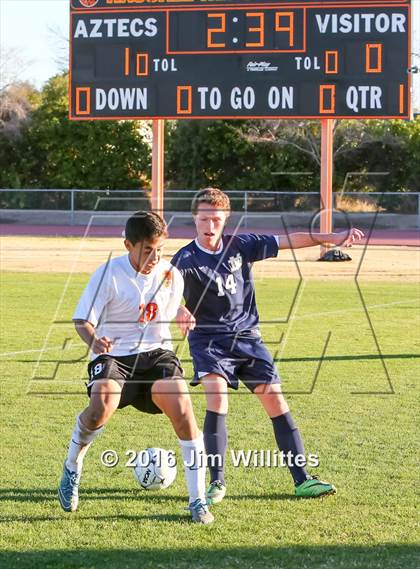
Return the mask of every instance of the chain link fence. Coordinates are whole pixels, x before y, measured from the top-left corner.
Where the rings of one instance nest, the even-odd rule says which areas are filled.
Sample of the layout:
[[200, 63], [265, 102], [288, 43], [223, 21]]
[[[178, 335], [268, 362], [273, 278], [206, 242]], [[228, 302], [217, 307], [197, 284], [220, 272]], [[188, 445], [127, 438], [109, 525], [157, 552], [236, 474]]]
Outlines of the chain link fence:
[[[0, 189], [0, 220], [7, 221], [7, 214], [17, 210], [29, 212], [34, 211], [34, 218], [42, 211], [46, 212], [48, 219], [53, 211], [66, 214], [66, 222], [72, 224], [77, 223], [77, 213], [90, 212], [108, 214], [114, 212], [128, 212], [150, 209], [151, 195], [150, 191], [140, 190], [90, 190], [68, 189], [64, 190], [46, 189]], [[225, 193], [229, 195], [233, 212], [242, 213], [245, 217], [257, 214], [296, 213], [314, 213], [321, 209], [319, 192], [263, 191], [232, 191]], [[337, 192], [333, 194], [334, 210], [347, 213], [367, 213], [411, 215], [417, 218], [416, 226], [420, 228], [420, 193], [374, 192], [365, 193], [347, 192]], [[195, 190], [166, 190], [164, 205], [166, 212], [189, 212]]]

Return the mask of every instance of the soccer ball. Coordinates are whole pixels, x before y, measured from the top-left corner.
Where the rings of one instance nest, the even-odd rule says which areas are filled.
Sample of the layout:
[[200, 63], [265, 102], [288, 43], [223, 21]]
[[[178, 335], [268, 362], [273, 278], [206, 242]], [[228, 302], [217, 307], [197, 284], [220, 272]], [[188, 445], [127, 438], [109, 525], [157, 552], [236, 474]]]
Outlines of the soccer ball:
[[167, 488], [174, 482], [177, 473], [176, 464], [176, 458], [174, 452], [159, 448], [148, 448], [138, 453], [133, 471], [135, 478], [143, 489], [151, 491], [155, 491]]

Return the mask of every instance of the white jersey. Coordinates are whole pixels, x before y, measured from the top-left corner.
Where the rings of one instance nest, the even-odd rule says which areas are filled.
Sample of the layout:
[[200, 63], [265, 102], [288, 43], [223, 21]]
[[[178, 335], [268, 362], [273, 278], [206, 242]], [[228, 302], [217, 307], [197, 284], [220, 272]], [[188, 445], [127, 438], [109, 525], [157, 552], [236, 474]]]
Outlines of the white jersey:
[[[167, 261], [161, 260], [154, 268], [150, 274], [144, 275], [135, 271], [129, 260], [128, 254], [111, 260], [97, 269], [90, 279], [83, 293], [72, 319], [89, 321], [95, 328], [97, 337], [105, 336], [113, 340], [113, 347], [109, 354], [115, 356], [131, 355], [160, 348], [172, 349], [170, 329], [170, 321], [175, 317], [183, 295], [184, 283], [180, 272]], [[93, 353], [92, 358], [98, 357]]]

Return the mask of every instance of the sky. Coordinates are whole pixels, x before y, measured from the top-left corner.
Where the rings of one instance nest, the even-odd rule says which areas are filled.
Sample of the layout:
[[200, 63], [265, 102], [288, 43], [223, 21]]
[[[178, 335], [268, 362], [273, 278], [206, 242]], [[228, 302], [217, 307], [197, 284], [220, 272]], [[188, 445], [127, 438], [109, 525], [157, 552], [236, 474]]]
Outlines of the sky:
[[[19, 79], [32, 81], [39, 89], [47, 79], [61, 70], [66, 56], [69, 20], [69, 0], [0, 0], [0, 43], [2, 47], [9, 49], [16, 48], [22, 59], [28, 65], [21, 65]], [[413, 62], [420, 68], [420, 0], [412, 0], [414, 36], [412, 50], [418, 55]], [[414, 78], [416, 93], [417, 112], [420, 112], [420, 71]]]
[[29, 80], [39, 87], [50, 77], [60, 71], [60, 66], [57, 60], [61, 52], [67, 47], [64, 38], [60, 41], [58, 37], [52, 30], [57, 30], [63, 37], [68, 38], [69, 16], [69, 0], [0, 0], [0, 38], [1, 46], [8, 49], [17, 48], [23, 60], [28, 62], [27, 68], [22, 67], [20, 79]]

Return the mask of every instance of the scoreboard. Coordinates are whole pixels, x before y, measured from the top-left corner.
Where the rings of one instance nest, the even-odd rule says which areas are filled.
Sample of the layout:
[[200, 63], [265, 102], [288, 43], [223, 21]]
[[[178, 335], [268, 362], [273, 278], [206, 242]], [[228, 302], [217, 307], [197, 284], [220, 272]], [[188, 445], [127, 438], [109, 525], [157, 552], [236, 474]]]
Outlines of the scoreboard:
[[410, 1], [325, 0], [321, 1], [214, 0], [70, 0], [70, 118], [76, 120], [166, 118], [170, 119], [217, 118], [410, 118], [410, 102]]

